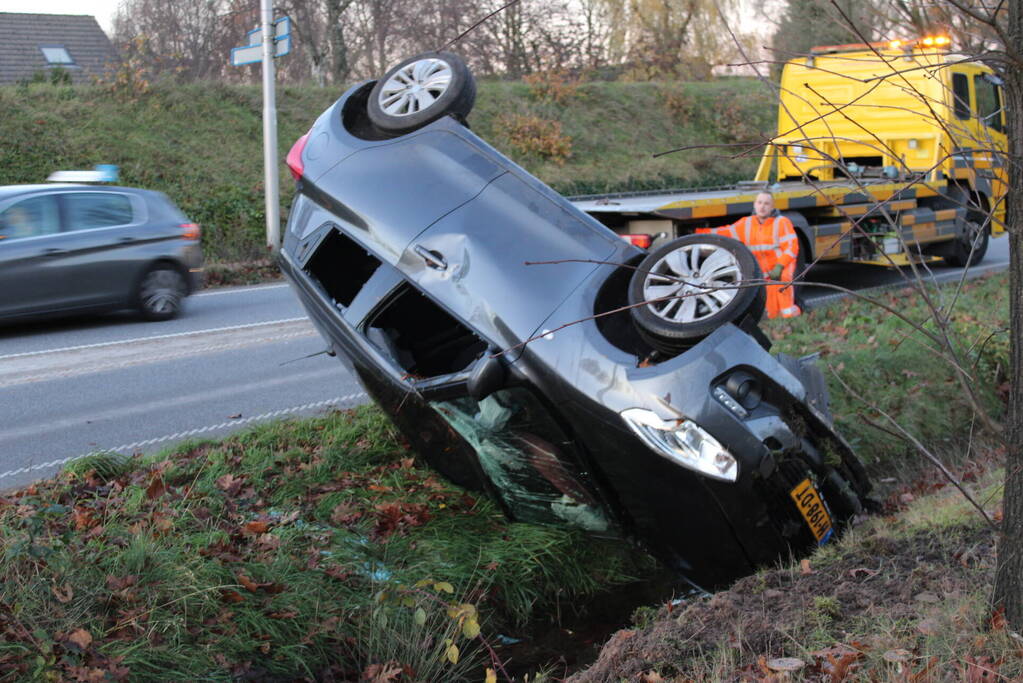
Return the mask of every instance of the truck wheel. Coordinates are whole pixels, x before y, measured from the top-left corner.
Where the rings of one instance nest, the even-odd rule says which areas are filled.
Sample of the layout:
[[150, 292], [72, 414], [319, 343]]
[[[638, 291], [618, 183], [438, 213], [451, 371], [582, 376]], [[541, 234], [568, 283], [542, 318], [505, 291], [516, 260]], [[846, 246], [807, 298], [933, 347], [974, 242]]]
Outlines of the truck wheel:
[[981, 262], [985, 256], [988, 245], [989, 229], [983, 227], [987, 221], [987, 202], [982, 195], [971, 193], [967, 188], [953, 186], [948, 188], [945, 198], [947, 204], [954, 208], [967, 208], [965, 232], [951, 240], [940, 254], [948, 265], [959, 267], [973, 266]]
[[375, 84], [369, 96], [367, 114], [372, 123], [381, 130], [400, 133], [411, 132], [450, 113], [463, 118], [472, 110], [476, 93], [475, 81], [466, 64], [459, 56], [446, 52], [428, 52], [407, 59], [391, 69]]
[[966, 220], [966, 229], [961, 237], [957, 237], [952, 240], [949, 252], [943, 257], [946, 263], [952, 266], [961, 267], [973, 266], [979, 264], [986, 255], [989, 239], [989, 230], [981, 223], [976, 222], [972, 216]]
[[751, 252], [741, 242], [721, 236], [698, 234], [685, 236], [665, 244], [647, 256], [632, 275], [628, 292], [630, 312], [640, 334], [655, 348], [664, 353], [676, 355], [726, 323], [739, 321], [746, 316], [759, 320], [767, 298], [764, 287], [755, 281], [762, 279], [762, 273]]

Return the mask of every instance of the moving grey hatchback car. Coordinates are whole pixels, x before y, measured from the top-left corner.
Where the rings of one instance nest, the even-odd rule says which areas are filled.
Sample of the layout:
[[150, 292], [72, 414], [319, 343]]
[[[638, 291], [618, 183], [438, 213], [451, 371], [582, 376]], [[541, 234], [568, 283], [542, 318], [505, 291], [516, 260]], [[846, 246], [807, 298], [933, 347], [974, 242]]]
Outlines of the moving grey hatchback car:
[[148, 320], [165, 320], [180, 314], [183, 299], [198, 286], [202, 265], [199, 226], [193, 223], [162, 193], [134, 188], [63, 184], [0, 186], [0, 308], [0, 321], [35, 317], [132, 308]]

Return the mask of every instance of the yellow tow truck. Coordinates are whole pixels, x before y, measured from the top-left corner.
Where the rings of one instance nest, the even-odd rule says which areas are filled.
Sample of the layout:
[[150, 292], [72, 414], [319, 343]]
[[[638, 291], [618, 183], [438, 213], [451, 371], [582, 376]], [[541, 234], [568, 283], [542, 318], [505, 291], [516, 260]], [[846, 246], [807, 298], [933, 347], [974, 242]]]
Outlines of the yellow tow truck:
[[849, 260], [890, 266], [939, 257], [954, 265], [977, 264], [984, 256], [989, 236], [1004, 234], [1007, 147], [1001, 81], [989, 67], [954, 54], [946, 36], [932, 36], [914, 41], [815, 47], [807, 56], [787, 61], [781, 76], [777, 134], [766, 145], [754, 180], [725, 187], [581, 197], [572, 198], [576, 205], [638, 246], [691, 233], [697, 228], [724, 225], [750, 213], [757, 193], [768, 189], [774, 195], [776, 207], [792, 220], [799, 237], [801, 262]]

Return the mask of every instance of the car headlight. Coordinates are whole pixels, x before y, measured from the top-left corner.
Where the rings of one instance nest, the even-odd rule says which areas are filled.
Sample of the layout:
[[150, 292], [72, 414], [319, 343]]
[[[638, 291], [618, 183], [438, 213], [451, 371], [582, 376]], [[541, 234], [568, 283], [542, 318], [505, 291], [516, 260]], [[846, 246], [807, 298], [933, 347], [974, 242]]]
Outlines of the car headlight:
[[709, 433], [694, 422], [688, 419], [664, 420], [650, 410], [633, 408], [620, 412], [627, 425], [655, 452], [685, 467], [719, 480], [734, 482], [739, 474], [737, 460]]

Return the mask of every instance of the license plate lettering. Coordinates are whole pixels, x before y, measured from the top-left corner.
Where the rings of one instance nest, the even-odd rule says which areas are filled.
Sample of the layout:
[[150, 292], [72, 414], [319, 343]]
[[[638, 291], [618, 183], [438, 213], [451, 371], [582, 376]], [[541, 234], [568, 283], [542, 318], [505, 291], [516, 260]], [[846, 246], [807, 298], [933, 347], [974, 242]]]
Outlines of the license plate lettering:
[[822, 544], [830, 538], [832, 527], [830, 518], [825, 507], [811, 481], [808, 477], [790, 491], [790, 495], [818, 543]]

